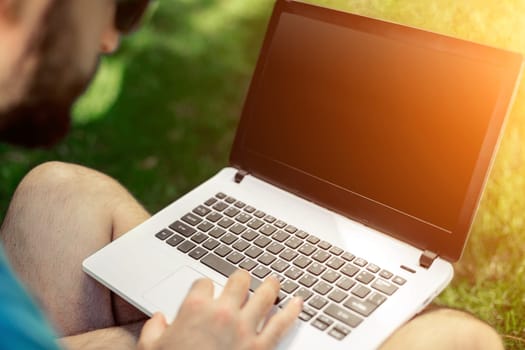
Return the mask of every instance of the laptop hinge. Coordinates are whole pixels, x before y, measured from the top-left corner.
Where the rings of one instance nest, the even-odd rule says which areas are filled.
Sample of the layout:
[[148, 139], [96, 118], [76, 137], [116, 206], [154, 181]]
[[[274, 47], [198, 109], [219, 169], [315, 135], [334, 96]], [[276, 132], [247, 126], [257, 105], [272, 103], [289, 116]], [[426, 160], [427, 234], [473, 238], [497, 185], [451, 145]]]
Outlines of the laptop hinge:
[[420, 265], [421, 266], [427, 269], [431, 267], [432, 264], [438, 256], [439, 255], [429, 250], [425, 250], [420, 257], [419, 263]]
[[243, 170], [240, 170], [235, 174], [234, 179], [235, 182], [238, 183], [242, 182], [245, 176], [249, 174], [247, 171]]

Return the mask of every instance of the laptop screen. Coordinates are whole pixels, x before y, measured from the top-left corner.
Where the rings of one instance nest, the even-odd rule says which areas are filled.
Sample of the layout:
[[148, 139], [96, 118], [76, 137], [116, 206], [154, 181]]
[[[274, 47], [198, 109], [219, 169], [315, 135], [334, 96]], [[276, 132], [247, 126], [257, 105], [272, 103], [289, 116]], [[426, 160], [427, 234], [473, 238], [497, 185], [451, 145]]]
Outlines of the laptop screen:
[[[262, 159], [331, 187], [355, 199], [348, 202], [347, 212], [352, 216], [353, 204], [359, 220], [374, 225], [378, 211], [358, 213], [360, 204], [366, 203], [421, 226], [432, 228], [432, 234], [451, 236], [458, 228], [479, 162], [485, 156], [483, 175], [477, 185], [477, 202], [489, 164], [489, 159], [496, 144], [494, 139], [487, 158], [483, 149], [491, 127], [495, 128], [496, 140], [506, 111], [500, 112], [502, 93], [509, 84], [506, 62], [477, 54], [469, 49], [462, 51], [462, 42], [439, 36], [425, 38], [416, 30], [410, 35], [388, 34], [403, 29], [381, 22], [392, 30], [368, 30], [362, 25], [349, 26], [299, 14], [285, 12], [280, 15], [266, 44], [264, 61], [260, 62], [251, 93], [256, 95], [247, 106], [249, 123], [245, 126], [243, 148], [250, 156]], [[494, 125], [495, 112], [500, 120]], [[474, 205], [469, 220], [473, 217]]]

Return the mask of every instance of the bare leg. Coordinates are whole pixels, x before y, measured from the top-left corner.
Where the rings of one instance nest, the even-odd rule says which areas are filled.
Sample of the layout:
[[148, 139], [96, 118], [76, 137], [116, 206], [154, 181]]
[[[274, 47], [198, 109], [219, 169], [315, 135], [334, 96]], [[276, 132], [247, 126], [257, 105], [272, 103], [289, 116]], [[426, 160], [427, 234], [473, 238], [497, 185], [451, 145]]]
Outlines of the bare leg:
[[66, 336], [77, 334], [92, 330], [130, 323], [144, 318], [145, 316], [84, 274], [80, 267], [83, 259], [148, 218], [149, 214], [141, 207], [125, 189], [114, 180], [102, 174], [80, 166], [55, 162], [39, 165], [25, 177], [16, 191], [0, 232], [7, 256], [17, 274], [33, 293], [60, 334]]
[[504, 348], [500, 337], [493, 328], [481, 321], [465, 313], [456, 310], [446, 309], [438, 309], [438, 310], [427, 312], [417, 317], [403, 326], [386, 341], [381, 348], [381, 350], [395, 350], [399, 349], [410, 350], [422, 349], [429, 350], [445, 349], [450, 350], [503, 350]]

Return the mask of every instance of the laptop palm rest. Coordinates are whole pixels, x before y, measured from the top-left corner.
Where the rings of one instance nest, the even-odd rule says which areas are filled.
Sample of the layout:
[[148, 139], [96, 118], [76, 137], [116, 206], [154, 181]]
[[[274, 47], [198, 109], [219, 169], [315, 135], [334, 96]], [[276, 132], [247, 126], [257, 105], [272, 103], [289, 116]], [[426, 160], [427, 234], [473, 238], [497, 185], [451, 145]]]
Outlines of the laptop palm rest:
[[[153, 287], [144, 294], [144, 298], [149, 302], [157, 307], [164, 315], [169, 323], [173, 321], [179, 308], [194, 282], [199, 279], [208, 277], [187, 266], [183, 266], [172, 274]], [[213, 280], [214, 286], [214, 298], [217, 298], [222, 292], [223, 286]]]

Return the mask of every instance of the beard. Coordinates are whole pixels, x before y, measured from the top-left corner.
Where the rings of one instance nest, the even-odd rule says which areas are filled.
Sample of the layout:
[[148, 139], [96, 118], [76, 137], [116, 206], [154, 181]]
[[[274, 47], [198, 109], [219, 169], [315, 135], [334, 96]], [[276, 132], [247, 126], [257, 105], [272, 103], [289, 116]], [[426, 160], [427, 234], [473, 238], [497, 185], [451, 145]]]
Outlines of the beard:
[[24, 55], [32, 55], [37, 58], [36, 66], [33, 74], [29, 81], [27, 90], [21, 99], [8, 107], [6, 111], [1, 113], [1, 118], [6, 121], [0, 129], [0, 139], [9, 143], [30, 148], [39, 147], [51, 147], [63, 138], [69, 130], [71, 122], [71, 108], [75, 101], [85, 90], [89, 84], [95, 72], [96, 64], [90, 73], [82, 73], [76, 62], [76, 35], [72, 21], [70, 8], [74, 2], [70, 0], [55, 0], [48, 8], [42, 22], [43, 27], [33, 39]]

